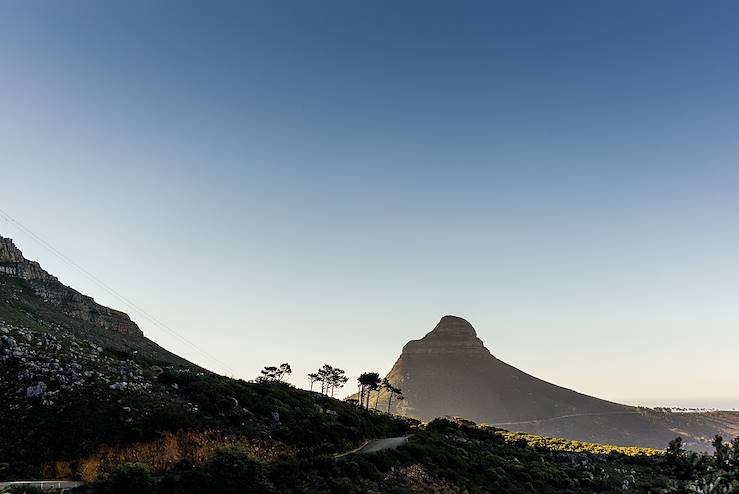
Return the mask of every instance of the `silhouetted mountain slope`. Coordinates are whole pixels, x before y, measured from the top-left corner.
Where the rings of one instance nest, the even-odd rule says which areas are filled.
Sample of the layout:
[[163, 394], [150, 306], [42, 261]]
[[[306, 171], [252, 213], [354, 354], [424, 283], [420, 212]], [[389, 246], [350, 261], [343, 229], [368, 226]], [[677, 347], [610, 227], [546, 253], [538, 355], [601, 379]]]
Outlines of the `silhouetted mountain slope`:
[[[433, 330], [421, 339], [411, 341], [404, 346], [402, 353], [387, 377], [394, 384], [403, 390], [405, 398], [393, 407], [399, 412], [427, 420], [444, 415], [461, 416], [477, 422], [485, 422], [509, 429], [586, 441], [625, 445], [660, 447], [680, 432], [692, 443], [704, 443], [709, 438], [702, 433], [692, 437], [691, 430], [677, 431], [674, 426], [652, 411], [611, 402], [590, 396], [543, 381], [495, 358], [483, 344], [470, 323], [460, 317], [444, 316]], [[727, 435], [727, 430], [711, 429]]]

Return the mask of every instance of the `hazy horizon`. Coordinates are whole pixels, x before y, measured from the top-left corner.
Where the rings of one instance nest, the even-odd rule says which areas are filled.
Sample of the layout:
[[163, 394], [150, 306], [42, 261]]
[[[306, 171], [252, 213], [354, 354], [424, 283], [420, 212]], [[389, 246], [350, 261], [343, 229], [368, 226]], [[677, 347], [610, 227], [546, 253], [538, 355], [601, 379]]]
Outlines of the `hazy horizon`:
[[1, 209], [148, 312], [215, 357], [205, 356], [167, 333], [40, 246], [0, 214], [0, 235], [11, 237], [25, 254], [67, 284], [105, 304], [128, 312], [150, 338], [178, 354], [216, 371], [251, 380], [265, 364], [292, 363], [294, 384], [307, 387], [305, 375], [326, 362], [348, 370], [347, 395], [360, 371], [388, 372], [407, 340], [422, 338], [445, 313], [469, 319], [494, 356], [537, 377], [580, 392], [628, 404], [738, 408], [739, 328], [739, 139], [738, 4], [730, 2], [506, 3], [280, 3], [100, 3], [83, 0], [65, 3], [12, 0], [0, 3], [0, 129]]

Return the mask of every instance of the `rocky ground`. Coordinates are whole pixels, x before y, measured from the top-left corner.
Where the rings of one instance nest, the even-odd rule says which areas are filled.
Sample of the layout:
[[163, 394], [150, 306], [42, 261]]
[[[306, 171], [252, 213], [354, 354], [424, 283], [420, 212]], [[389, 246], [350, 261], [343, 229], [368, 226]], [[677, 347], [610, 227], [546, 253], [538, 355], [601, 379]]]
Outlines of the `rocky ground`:
[[[80, 391], [93, 393], [105, 387], [122, 392], [134, 392], [151, 391], [155, 384], [156, 377], [164, 371], [159, 366], [145, 366], [132, 360], [121, 360], [106, 353], [103, 348], [78, 338], [61, 328], [56, 328], [53, 334], [49, 332], [39, 333], [0, 322], [0, 370], [0, 389], [6, 390], [15, 388], [0, 405], [11, 410], [30, 409], [36, 406], [52, 407], [63, 405], [65, 399]], [[166, 387], [159, 385], [157, 391], [166, 392]]]

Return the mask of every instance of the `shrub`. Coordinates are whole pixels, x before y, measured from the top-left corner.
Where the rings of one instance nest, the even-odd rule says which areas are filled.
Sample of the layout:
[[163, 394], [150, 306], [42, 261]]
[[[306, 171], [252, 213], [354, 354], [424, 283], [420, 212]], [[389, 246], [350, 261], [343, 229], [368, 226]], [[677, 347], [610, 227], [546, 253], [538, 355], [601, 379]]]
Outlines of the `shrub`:
[[145, 494], [154, 492], [154, 483], [147, 466], [139, 463], [127, 464], [120, 467], [111, 474], [108, 480], [108, 486], [113, 494]]
[[259, 493], [267, 491], [266, 470], [263, 463], [249, 456], [241, 449], [234, 447], [218, 449], [210, 459], [207, 469], [212, 479], [213, 492], [217, 492], [225, 494], [247, 492]]

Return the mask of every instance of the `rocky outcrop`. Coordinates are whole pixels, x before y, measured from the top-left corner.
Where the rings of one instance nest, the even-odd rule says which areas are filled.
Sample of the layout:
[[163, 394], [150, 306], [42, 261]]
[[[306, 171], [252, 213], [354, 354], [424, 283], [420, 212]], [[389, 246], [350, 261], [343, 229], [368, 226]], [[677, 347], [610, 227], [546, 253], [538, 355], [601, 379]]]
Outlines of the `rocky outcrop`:
[[51, 275], [41, 268], [38, 262], [30, 261], [25, 259], [21, 251], [16, 247], [11, 239], [0, 236], [0, 273], [18, 277], [25, 280], [52, 281], [58, 281], [55, 277]]
[[142, 332], [136, 324], [125, 313], [100, 305], [91, 297], [84, 295], [69, 287], [59, 282], [57, 278], [51, 275], [40, 267], [39, 263], [27, 260], [11, 239], [0, 236], [0, 274], [23, 279], [43, 301], [61, 310], [66, 316], [103, 329], [129, 336], [143, 336]]
[[472, 325], [464, 319], [454, 316], [447, 315], [442, 318], [433, 330], [420, 340], [412, 340], [403, 347], [403, 355], [424, 355], [428, 356], [441, 355], [456, 355], [460, 358], [469, 357], [490, 357], [491, 355], [489, 351], [478, 337]]

